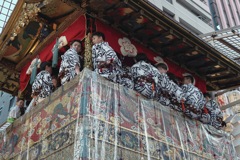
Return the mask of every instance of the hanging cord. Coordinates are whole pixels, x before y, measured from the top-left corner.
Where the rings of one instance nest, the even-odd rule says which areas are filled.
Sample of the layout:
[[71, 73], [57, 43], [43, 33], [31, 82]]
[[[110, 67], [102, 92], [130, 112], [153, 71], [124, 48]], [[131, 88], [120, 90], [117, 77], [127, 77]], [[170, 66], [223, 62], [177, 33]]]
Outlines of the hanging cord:
[[144, 152], [143, 145], [140, 132], [141, 130], [142, 132], [141, 123], [142, 122], [140, 118], [141, 114], [141, 106], [139, 96], [137, 93], [138, 110], [138, 119], [137, 124], [138, 122], [138, 134], [139, 142], [140, 152], [141, 160], [145, 158], [143, 158], [144, 153], [142, 152]]
[[56, 43], [53, 48], [52, 50], [53, 54], [52, 59], [52, 67], [55, 68], [57, 66], [58, 62], [58, 53], [59, 49], [58, 48], [60, 43], [59, 42], [59, 38], [57, 36], [56, 40]]
[[[158, 119], [157, 115], [157, 111], [156, 106], [154, 101], [153, 100], [154, 106], [154, 116], [155, 126], [158, 127], [157, 124], [158, 126], [158, 120], [157, 117]], [[161, 144], [159, 140], [158, 145], [159, 143], [159, 148], [156, 148], [156, 151], [160, 154], [158, 155], [160, 159], [161, 157], [161, 147], [160, 149]], [[160, 126], [159, 125], [159, 127], [160, 127]], [[157, 147], [157, 146], [156, 145], [156, 147]]]
[[[118, 133], [121, 141], [122, 132], [121, 121], [121, 116], [120, 112], [121, 102], [120, 90], [120, 86], [118, 82], [117, 84], [117, 88], [119, 92], [117, 97], [118, 101], [118, 111], [117, 111], [119, 118], [118, 116], [119, 120], [118, 124], [119, 122], [119, 132]], [[122, 147], [120, 147], [120, 159], [118, 160], [123, 160]], [[116, 116], [115, 114], [114, 116]]]
[[[154, 105], [154, 117], [155, 125], [157, 125], [158, 124], [157, 119], [157, 113], [155, 112], [157, 112], [155, 104]], [[153, 101], [153, 103], [154, 103], [154, 102]]]
[[30, 78], [30, 84], [32, 85], [34, 82], [37, 75], [37, 69], [40, 62], [38, 62], [39, 60], [39, 55], [37, 55], [35, 59], [35, 61], [32, 68], [32, 72]]
[[184, 100], [181, 100], [182, 111], [185, 112], [186, 109], [184, 104]]

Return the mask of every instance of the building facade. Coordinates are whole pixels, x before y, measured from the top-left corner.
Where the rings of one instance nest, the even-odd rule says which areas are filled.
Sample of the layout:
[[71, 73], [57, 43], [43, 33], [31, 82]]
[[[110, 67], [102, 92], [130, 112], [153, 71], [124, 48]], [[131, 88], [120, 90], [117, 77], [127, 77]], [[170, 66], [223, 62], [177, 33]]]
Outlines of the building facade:
[[215, 30], [225, 29], [228, 28], [240, 25], [240, 0], [209, 0], [209, 5], [212, 15], [213, 23]]
[[177, 21], [182, 25], [189, 29], [190, 31], [198, 35], [208, 33], [214, 31], [212, 23], [212, 19], [210, 10], [208, 4], [207, 0], [149, 0], [149, 2], [150, 2], [165, 13]]

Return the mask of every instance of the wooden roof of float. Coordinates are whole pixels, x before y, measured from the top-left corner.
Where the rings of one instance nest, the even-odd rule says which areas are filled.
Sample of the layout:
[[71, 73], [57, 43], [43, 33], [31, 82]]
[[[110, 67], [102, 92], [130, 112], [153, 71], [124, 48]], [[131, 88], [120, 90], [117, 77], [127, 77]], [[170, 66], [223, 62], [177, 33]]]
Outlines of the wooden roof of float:
[[[0, 37], [0, 67], [4, 68], [0, 70], [0, 89], [13, 94], [17, 93], [19, 77], [19, 73], [26, 63], [39, 53], [43, 49], [46, 44], [54, 40], [59, 33], [60, 33], [80, 15], [85, 12], [89, 15], [107, 23], [119, 31], [124, 33], [157, 53], [161, 56], [166, 58], [206, 80], [207, 84], [208, 90], [216, 90], [223, 89], [240, 85], [240, 81], [236, 79], [240, 77], [240, 66], [204, 41], [199, 37], [188, 30], [154, 6], [149, 2], [145, 0], [55, 0], [24, 0], [18, 2], [13, 13], [3, 31]], [[27, 19], [24, 18], [32, 6], [39, 14], [27, 15]], [[41, 32], [44, 27], [49, 27], [47, 38]], [[57, 26], [57, 30], [52, 29], [55, 24]], [[24, 24], [20, 23], [24, 21]]]

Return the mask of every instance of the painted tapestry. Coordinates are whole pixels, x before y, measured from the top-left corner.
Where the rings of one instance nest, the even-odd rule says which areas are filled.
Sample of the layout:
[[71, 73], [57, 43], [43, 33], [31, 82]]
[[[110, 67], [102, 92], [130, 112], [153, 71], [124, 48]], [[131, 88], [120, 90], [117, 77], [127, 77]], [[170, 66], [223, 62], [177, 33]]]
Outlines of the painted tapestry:
[[215, 130], [213, 127], [204, 125], [197, 121], [186, 118], [180, 113], [167, 108], [152, 100], [147, 100], [135, 92], [118, 84], [110, 82], [90, 71], [86, 69], [79, 76], [60, 88], [36, 107], [33, 111], [14, 122], [6, 132], [1, 132], [0, 137], [0, 159], [79, 159], [91, 159], [118, 160], [122, 159], [126, 160], [139, 159], [174, 159], [178, 160], [183, 159], [193, 160], [212, 159], [223, 159], [234, 160], [236, 155], [232, 142], [229, 135], [223, 132]]

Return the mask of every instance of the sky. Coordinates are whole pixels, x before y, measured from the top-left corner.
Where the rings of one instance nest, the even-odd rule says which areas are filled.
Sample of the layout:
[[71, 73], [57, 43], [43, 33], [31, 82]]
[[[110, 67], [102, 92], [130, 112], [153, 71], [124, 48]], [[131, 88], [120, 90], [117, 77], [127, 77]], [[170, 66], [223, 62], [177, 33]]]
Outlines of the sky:
[[0, 34], [1, 34], [3, 29], [7, 22], [16, 4], [18, 0], [0, 0]]

